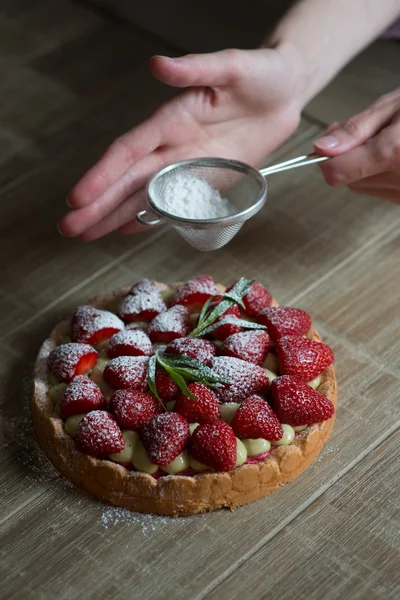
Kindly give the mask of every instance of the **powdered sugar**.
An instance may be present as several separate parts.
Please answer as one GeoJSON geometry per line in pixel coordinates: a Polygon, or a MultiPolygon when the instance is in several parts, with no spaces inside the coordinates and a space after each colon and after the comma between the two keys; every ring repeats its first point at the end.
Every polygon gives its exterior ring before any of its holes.
{"type": "Polygon", "coordinates": [[[213,357],[216,353],[216,346],[210,341],[198,338],[180,338],[171,342],[166,348],[166,352],[172,354],[177,354],[198,360],[207,366],[210,366],[213,357]]]}
{"type": "Polygon", "coordinates": [[[134,513],[126,509],[110,507],[102,510],[101,519],[102,525],[107,529],[113,527],[120,526],[139,527],[143,536],[146,537],[168,526],[177,527],[187,524],[188,522],[200,519],[204,519],[204,514],[191,517],[186,517],[174,518],[149,514],[134,513]]]}
{"type": "Polygon", "coordinates": [[[87,454],[99,457],[104,457],[110,454],[116,453],[124,449],[125,443],[119,427],[114,419],[107,411],[95,410],[90,412],[84,417],[80,423],[76,440],[78,449],[87,454]]]}
{"type": "Polygon", "coordinates": [[[150,356],[153,354],[152,344],[148,336],[140,329],[131,329],[122,331],[114,335],[110,340],[108,348],[108,356],[112,358],[124,355],[133,356],[141,356],[139,355],[150,356]]]}
{"type": "Polygon", "coordinates": [[[82,357],[92,353],[94,364],[98,355],[96,351],[89,344],[73,343],[67,343],[56,348],[51,352],[48,358],[48,365],[50,370],[60,381],[69,382],[74,377],[78,363],[82,357]]]}
{"type": "Polygon", "coordinates": [[[178,174],[177,176],[168,180],[163,190],[163,194],[158,197],[158,206],[166,212],[173,215],[190,219],[213,219],[234,214],[235,209],[228,199],[221,197],[220,193],[216,190],[204,179],[178,174]]]}
{"type": "MultiPolygon", "coordinates": [[[[153,339],[153,334],[156,332],[173,332],[179,334],[175,337],[185,337],[190,331],[190,314],[187,308],[180,305],[178,305],[171,308],[166,312],[161,314],[154,318],[149,327],[148,331],[151,339],[153,339]]],[[[158,341],[155,337],[153,341],[158,341]]]]}
{"type": "Polygon", "coordinates": [[[118,312],[122,319],[127,322],[136,321],[143,321],[150,320],[159,314],[165,312],[167,308],[158,290],[149,293],[145,292],[140,292],[133,294],[129,294],[121,301],[118,312]]]}
{"type": "Polygon", "coordinates": [[[106,366],[103,373],[103,377],[106,382],[107,383],[117,389],[121,389],[132,388],[141,391],[145,391],[147,384],[147,368],[148,358],[140,356],[121,356],[111,360],[106,366]]]}
{"type": "Polygon", "coordinates": [[[221,356],[213,358],[212,368],[217,374],[231,382],[225,384],[216,390],[217,395],[219,395],[222,402],[241,402],[247,397],[252,394],[265,392],[268,388],[268,378],[263,369],[255,364],[247,362],[237,358],[221,356]]]}

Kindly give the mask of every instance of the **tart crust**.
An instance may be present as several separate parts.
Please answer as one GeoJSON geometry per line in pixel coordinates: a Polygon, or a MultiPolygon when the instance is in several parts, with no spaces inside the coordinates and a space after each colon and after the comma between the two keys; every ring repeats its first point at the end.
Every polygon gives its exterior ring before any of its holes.
{"type": "MultiPolygon", "coordinates": [[[[193,476],[169,475],[156,479],[145,473],[130,470],[112,461],[99,459],[83,454],[76,449],[74,440],[64,431],[62,419],[55,413],[48,393],[49,389],[47,359],[49,354],[69,332],[69,318],[56,326],[41,347],[35,363],[31,399],[31,407],[35,434],[44,454],[64,478],[83,491],[101,501],[138,512],[172,516],[182,516],[224,508],[234,509],[259,499],[278,490],[282,485],[295,479],[311,464],[321,451],[333,428],[335,417],[323,422],[314,424],[298,434],[291,445],[274,447],[267,459],[255,464],[246,464],[229,472],[212,472],[200,473],[193,476]]],[[[332,401],[336,409],[337,399],[337,387],[334,369],[332,365],[322,373],[318,391],[332,401]]],[[[93,299],[88,303],[99,308],[110,308],[130,290],[129,286],[93,299]]],[[[308,336],[320,341],[320,336],[314,329],[308,336]]],[[[175,284],[170,288],[174,288],[181,284],[175,284]]]]}

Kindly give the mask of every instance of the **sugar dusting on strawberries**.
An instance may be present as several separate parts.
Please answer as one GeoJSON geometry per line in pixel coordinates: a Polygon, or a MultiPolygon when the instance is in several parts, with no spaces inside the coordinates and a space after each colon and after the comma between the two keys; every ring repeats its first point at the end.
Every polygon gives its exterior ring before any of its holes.
{"type": "Polygon", "coordinates": [[[267,389],[268,385],[268,378],[262,368],[254,364],[232,357],[221,356],[213,358],[212,368],[218,375],[232,382],[223,384],[223,387],[215,390],[223,402],[240,402],[253,393],[261,393],[267,389]]]}
{"type": "Polygon", "coordinates": [[[77,308],[73,316],[71,325],[72,337],[75,340],[83,341],[90,340],[90,338],[100,330],[113,330],[117,331],[125,329],[124,323],[114,314],[108,311],[98,309],[91,306],[84,305],[77,308]]]}
{"type": "Polygon", "coordinates": [[[73,342],[59,346],[51,352],[48,358],[48,363],[50,370],[54,373],[57,378],[63,381],[69,381],[73,376],[77,365],[82,357],[89,354],[97,354],[93,347],[88,344],[78,343],[73,342]]]}
{"type": "Polygon", "coordinates": [[[120,351],[118,355],[129,355],[134,353],[127,351],[127,347],[133,350],[136,350],[135,354],[138,355],[142,354],[149,357],[153,352],[151,341],[144,331],[140,329],[130,329],[128,330],[124,330],[112,336],[108,346],[108,354],[110,357],[117,356],[116,352],[120,351]],[[124,350],[125,348],[125,352],[121,352],[124,350]]]}
{"type": "Polygon", "coordinates": [[[132,295],[127,295],[121,302],[118,311],[122,318],[128,320],[133,317],[141,315],[148,312],[148,316],[145,315],[143,318],[153,318],[158,314],[165,312],[167,308],[158,290],[156,293],[139,293],[132,295]]]}

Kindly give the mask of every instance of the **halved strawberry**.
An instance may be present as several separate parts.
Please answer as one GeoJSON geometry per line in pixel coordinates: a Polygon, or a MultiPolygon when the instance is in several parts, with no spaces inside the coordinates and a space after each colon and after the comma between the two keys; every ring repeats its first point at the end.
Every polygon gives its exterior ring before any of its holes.
{"type": "Polygon", "coordinates": [[[169,402],[175,399],[178,395],[180,391],[179,387],[171,378],[166,371],[162,368],[157,368],[155,381],[156,385],[157,392],[161,399],[164,403],[169,402]]]}
{"type": "Polygon", "coordinates": [[[174,407],[174,411],[182,415],[187,419],[189,423],[209,423],[220,419],[220,405],[216,395],[212,390],[205,385],[200,383],[193,383],[188,386],[189,391],[196,397],[197,401],[193,400],[182,393],[177,399],[174,407]]]}
{"type": "MultiPolygon", "coordinates": [[[[248,316],[253,318],[258,316],[259,313],[265,308],[270,306],[272,301],[272,297],[268,290],[258,282],[254,282],[250,288],[247,294],[243,297],[243,301],[245,306],[245,311],[248,316]]],[[[227,290],[227,292],[231,290],[235,284],[234,282],[227,290]]]]}
{"type": "Polygon", "coordinates": [[[283,336],[277,340],[276,347],[280,373],[297,376],[308,382],[312,380],[334,361],[334,356],[330,347],[325,344],[307,338],[294,336],[283,336]]]}
{"type": "Polygon", "coordinates": [[[313,389],[306,383],[297,377],[288,375],[284,375],[272,381],[271,388],[274,409],[277,416],[281,423],[289,424],[293,427],[305,425],[310,425],[314,423],[329,419],[334,415],[334,407],[331,401],[313,389]]]}
{"type": "Polygon", "coordinates": [[[125,389],[129,388],[140,391],[145,391],[147,387],[147,365],[148,361],[147,357],[120,356],[109,361],[104,370],[103,375],[104,381],[116,389],[125,389]]]}
{"type": "Polygon", "coordinates": [[[171,305],[183,305],[189,308],[191,311],[201,309],[202,307],[208,299],[220,293],[220,290],[212,277],[208,275],[200,275],[186,283],[176,290],[171,301],[171,305]]]}
{"type": "Polygon", "coordinates": [[[152,342],[157,342],[168,343],[177,338],[186,337],[190,331],[190,314],[187,308],[177,304],[165,312],[155,317],[151,322],[148,329],[148,334],[152,342]]]}
{"type": "Polygon", "coordinates": [[[269,307],[261,311],[257,318],[257,322],[267,327],[269,334],[274,341],[285,335],[292,335],[301,336],[307,333],[311,327],[311,317],[304,311],[297,308],[281,306],[269,307]]]}
{"type": "Polygon", "coordinates": [[[133,285],[128,293],[130,295],[134,295],[140,293],[145,293],[150,294],[154,293],[159,292],[159,289],[155,282],[152,280],[146,278],[141,280],[133,285]]]}
{"type": "Polygon", "coordinates": [[[198,426],[193,433],[190,442],[190,451],[193,458],[208,466],[208,467],[217,471],[229,471],[234,468],[237,456],[236,445],[236,437],[232,428],[226,423],[222,421],[215,421],[217,422],[202,424],[198,426]]]}
{"type": "Polygon", "coordinates": [[[208,366],[210,366],[213,357],[216,353],[216,346],[210,341],[199,338],[185,338],[187,337],[177,339],[169,343],[165,351],[167,353],[186,356],[197,360],[208,366]]]}
{"type": "Polygon", "coordinates": [[[238,408],[231,422],[231,426],[236,436],[242,439],[252,439],[263,438],[270,441],[277,441],[282,438],[284,432],[280,422],[272,409],[264,399],[256,395],[252,395],[245,400],[238,408]]]}
{"type": "Polygon", "coordinates": [[[150,339],[144,331],[140,329],[132,329],[130,330],[125,330],[116,334],[110,339],[107,351],[107,353],[110,358],[114,358],[120,356],[150,356],[154,353],[150,339]]]}
{"type": "Polygon", "coordinates": [[[161,404],[150,394],[130,389],[125,389],[116,391],[111,398],[110,406],[117,422],[121,428],[136,431],[154,416],[164,411],[161,404]]]}
{"type": "Polygon", "coordinates": [[[48,355],[48,366],[50,371],[54,374],[56,378],[63,382],[70,382],[75,376],[84,374],[91,370],[95,365],[98,358],[98,354],[96,350],[88,344],[72,343],[68,343],[57,347],[48,355]]]}
{"type": "Polygon", "coordinates": [[[223,383],[221,388],[216,389],[216,393],[222,402],[240,402],[249,396],[256,393],[262,393],[267,391],[269,383],[268,377],[263,369],[257,365],[240,359],[226,356],[221,356],[213,358],[212,368],[218,375],[230,381],[230,383],[223,383]]]}
{"type": "Polygon", "coordinates": [[[252,331],[240,332],[232,335],[227,338],[220,349],[220,354],[222,355],[235,357],[262,366],[269,349],[270,339],[267,333],[261,330],[254,330],[252,331]]]}
{"type": "Polygon", "coordinates": [[[75,311],[72,317],[71,324],[71,337],[72,341],[95,345],[108,338],[119,331],[124,330],[124,323],[114,314],[108,311],[98,309],[91,306],[79,306],[75,311]]]}
{"type": "Polygon", "coordinates": [[[120,452],[125,446],[125,442],[120,429],[118,425],[112,416],[107,411],[95,410],[88,413],[81,421],[78,428],[78,433],[76,437],[76,443],[79,450],[84,453],[99,458],[106,458],[108,455],[120,452]]]}
{"type": "Polygon", "coordinates": [[[152,463],[160,466],[164,466],[168,464],[181,453],[187,444],[190,437],[189,423],[182,415],[175,413],[163,413],[153,417],[141,428],[141,438],[147,452],[148,456],[152,463]]]}
{"type": "Polygon", "coordinates": [[[141,321],[150,321],[161,313],[165,312],[167,308],[157,287],[155,290],[150,292],[143,291],[137,291],[134,293],[129,293],[121,302],[118,309],[119,316],[127,323],[141,321]]]}
{"type": "Polygon", "coordinates": [[[87,413],[94,410],[102,410],[106,408],[106,402],[102,392],[98,386],[90,379],[83,375],[76,377],[68,386],[61,397],[60,408],[61,416],[67,418],[73,415],[87,413]]]}
{"type": "MultiPolygon", "coordinates": [[[[214,338],[222,341],[231,335],[238,333],[242,330],[241,325],[231,324],[224,324],[212,331],[211,334],[214,338]]],[[[234,304],[223,313],[215,322],[218,322],[229,316],[234,317],[241,318],[241,314],[238,305],[234,304]]]]}

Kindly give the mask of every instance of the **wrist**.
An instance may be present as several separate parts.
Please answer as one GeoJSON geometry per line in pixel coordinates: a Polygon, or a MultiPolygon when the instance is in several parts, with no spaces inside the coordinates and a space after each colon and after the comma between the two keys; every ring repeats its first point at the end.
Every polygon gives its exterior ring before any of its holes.
{"type": "Polygon", "coordinates": [[[293,92],[293,100],[300,113],[304,107],[310,99],[307,93],[307,72],[304,60],[301,54],[293,43],[286,41],[280,41],[276,43],[272,43],[269,47],[275,50],[285,65],[292,88],[293,92]]]}

